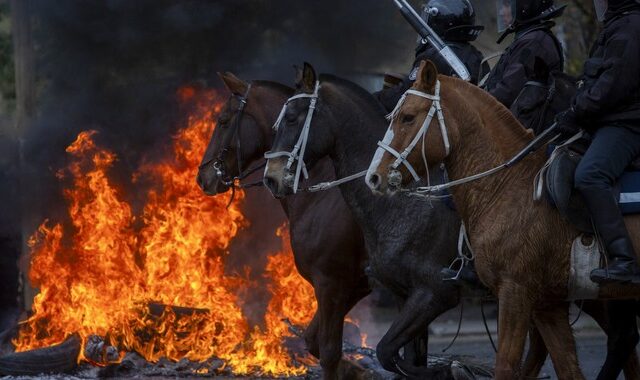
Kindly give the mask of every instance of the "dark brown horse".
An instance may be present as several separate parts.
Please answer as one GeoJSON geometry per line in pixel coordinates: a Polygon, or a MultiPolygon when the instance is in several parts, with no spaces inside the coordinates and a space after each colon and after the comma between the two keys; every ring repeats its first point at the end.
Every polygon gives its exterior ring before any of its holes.
{"type": "MultiPolygon", "coordinates": [[[[303,193],[280,201],[289,221],[292,246],[298,271],[314,288],[319,307],[304,335],[309,351],[320,360],[325,379],[343,378],[347,368],[339,365],[341,359],[343,322],[345,316],[356,303],[370,292],[368,281],[365,275],[366,255],[362,234],[340,194],[338,189],[317,194],[303,193]]],[[[249,165],[261,158],[270,147],[273,137],[272,127],[285,100],[293,93],[292,89],[274,82],[254,81],[250,85],[227,72],[220,77],[232,94],[219,115],[218,123],[204,157],[197,179],[199,185],[206,194],[214,195],[228,191],[233,184],[233,178],[242,175],[249,165]]],[[[314,168],[311,181],[326,181],[335,178],[330,162],[322,162],[314,168]]]]}
{"type": "MultiPolygon", "coordinates": [[[[572,242],[579,234],[575,228],[567,223],[548,203],[535,201],[531,195],[534,177],[547,158],[543,148],[516,165],[482,178],[450,188],[454,201],[467,229],[476,258],[476,266],[481,279],[498,297],[500,306],[499,325],[500,336],[496,367],[496,379],[511,379],[520,377],[520,365],[529,325],[532,320],[549,350],[558,377],[564,379],[583,379],[576,356],[574,339],[568,320],[568,288],[570,249],[572,242]]],[[[452,180],[467,178],[500,166],[532,141],[532,135],[522,127],[507,109],[485,92],[463,81],[438,75],[435,66],[429,62],[423,63],[413,88],[417,93],[409,94],[395,113],[392,126],[384,142],[389,149],[380,150],[370,168],[367,180],[370,187],[377,192],[394,191],[412,181],[409,166],[420,176],[425,175],[428,166],[444,163],[452,180]],[[439,100],[446,125],[440,126],[436,116],[431,123],[425,122],[432,106],[437,106],[433,99],[439,100]],[[407,149],[412,144],[416,149],[407,149]]],[[[640,286],[607,285],[600,288],[599,299],[640,298],[640,286]]],[[[624,362],[639,339],[634,318],[626,334],[619,337],[619,352],[627,356],[616,360],[624,362]]],[[[625,218],[636,248],[640,253],[640,215],[625,218]]]]}

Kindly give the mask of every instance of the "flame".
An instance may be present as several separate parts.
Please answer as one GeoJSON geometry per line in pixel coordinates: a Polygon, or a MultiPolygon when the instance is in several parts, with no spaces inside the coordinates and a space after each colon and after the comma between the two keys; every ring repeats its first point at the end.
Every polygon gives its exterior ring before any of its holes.
{"type": "Polygon", "coordinates": [[[243,373],[253,373],[252,367],[257,366],[267,373],[279,373],[290,376],[305,374],[306,369],[302,367],[292,367],[288,365],[291,359],[288,353],[282,346],[282,338],[293,336],[282,318],[287,318],[295,325],[304,325],[308,324],[317,308],[317,304],[313,289],[310,284],[303,279],[296,270],[293,254],[290,243],[289,232],[285,225],[280,227],[276,234],[282,238],[283,249],[279,252],[268,257],[265,276],[273,280],[269,290],[272,296],[265,317],[265,327],[264,331],[256,327],[251,335],[250,343],[245,349],[241,360],[232,360],[233,367],[243,373]],[[285,373],[280,372],[279,368],[288,368],[285,373]]]}
{"type": "Polygon", "coordinates": [[[68,168],[58,173],[58,178],[71,181],[64,192],[70,223],[44,221],[29,240],[31,251],[30,282],[40,290],[33,300],[33,315],[21,324],[19,335],[14,341],[17,352],[57,344],[77,331],[84,341],[91,335],[98,335],[122,351],[136,351],[150,361],[158,361],[162,356],[176,361],[185,358],[194,361],[203,361],[211,357],[222,358],[238,374],[262,373],[272,375],[304,374],[305,369],[295,365],[282,345],[282,339],[290,334],[281,319],[286,317],[301,325],[308,324],[316,307],[313,289],[296,272],[287,230],[281,227],[277,232],[283,240],[283,250],[269,257],[266,274],[272,282],[269,290],[272,296],[265,315],[265,327],[251,329],[240,307],[242,300],[239,295],[250,285],[248,279],[224,273],[224,264],[230,243],[247,223],[241,212],[244,195],[240,190],[227,211],[229,196],[205,197],[194,182],[200,158],[215,127],[214,119],[223,104],[214,93],[198,94],[190,89],[181,89],[178,95],[184,99],[199,96],[199,109],[189,118],[187,126],[173,137],[173,150],[165,158],[144,164],[134,176],[133,184],[143,177],[156,184],[148,191],[142,215],[135,215],[125,195],[108,175],[117,158],[114,153],[96,145],[96,131],[82,132],[67,149],[71,162],[68,168]]]}

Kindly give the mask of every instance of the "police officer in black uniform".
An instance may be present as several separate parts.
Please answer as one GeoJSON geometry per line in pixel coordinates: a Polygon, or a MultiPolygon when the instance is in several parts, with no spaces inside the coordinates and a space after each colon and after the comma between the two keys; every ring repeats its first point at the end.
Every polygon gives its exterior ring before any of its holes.
{"type": "Polygon", "coordinates": [[[561,16],[566,6],[558,7],[554,6],[553,0],[498,0],[498,28],[502,33],[497,42],[501,43],[509,34],[516,34],[513,42],[505,51],[485,82],[483,87],[509,109],[527,82],[537,79],[535,67],[536,61],[544,66],[549,72],[562,71],[564,63],[562,46],[551,29],[555,24],[552,19],[561,16]]]}
{"type": "MultiPolygon", "coordinates": [[[[422,17],[427,23],[445,42],[454,52],[466,66],[471,76],[471,82],[477,85],[480,75],[483,56],[470,42],[475,41],[485,27],[475,25],[475,12],[469,0],[429,0],[424,3],[422,17]]],[[[386,89],[375,94],[382,105],[390,112],[394,109],[401,96],[411,87],[416,78],[421,60],[431,60],[436,66],[439,72],[453,77],[456,73],[435,48],[426,42],[420,41],[416,49],[415,60],[409,76],[396,86],[386,89]]],[[[489,71],[489,65],[485,65],[484,73],[489,71]]]]}
{"type": "Polygon", "coordinates": [[[557,118],[559,130],[569,135],[582,128],[591,134],[592,142],[578,166],[575,175],[575,186],[583,195],[595,226],[607,251],[609,259],[607,268],[593,270],[590,278],[595,282],[640,282],[640,270],[637,265],[635,253],[612,187],[631,161],[640,155],[640,0],[594,0],[599,20],[604,23],[604,27],[591,51],[590,57],[585,63],[581,86],[572,102],[572,107],[557,118]]]}

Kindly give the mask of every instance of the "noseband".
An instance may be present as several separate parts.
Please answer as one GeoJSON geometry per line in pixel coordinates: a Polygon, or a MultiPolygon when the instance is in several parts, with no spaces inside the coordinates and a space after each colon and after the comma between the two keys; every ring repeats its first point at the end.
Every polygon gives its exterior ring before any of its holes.
{"type": "Polygon", "coordinates": [[[425,145],[426,134],[435,116],[437,116],[447,157],[450,152],[450,144],[448,134],[440,101],[440,81],[437,80],[434,94],[430,94],[412,89],[407,90],[403,95],[392,112],[387,118],[390,120],[389,128],[383,140],[378,142],[378,146],[397,158],[389,169],[389,184],[393,186],[400,186],[401,182],[401,175],[398,169],[400,165],[404,165],[417,183],[421,179],[412,165],[407,159],[418,143],[422,138],[422,155],[425,166],[428,171],[428,166],[426,158],[425,145]],[[393,139],[394,133],[392,128],[393,122],[399,113],[406,99],[410,95],[418,96],[432,101],[431,106],[423,123],[411,142],[401,154],[389,145],[393,139]]]}
{"type": "Polygon", "coordinates": [[[308,98],[310,101],[305,121],[299,137],[296,143],[291,151],[266,152],[264,156],[267,160],[272,158],[283,157],[288,157],[287,163],[285,169],[285,175],[284,180],[285,184],[293,189],[294,194],[297,192],[301,173],[308,180],[308,174],[304,160],[304,156],[308,140],[309,130],[319,95],[320,83],[316,82],[313,94],[304,93],[293,96],[286,101],[273,127],[276,132],[279,128],[284,118],[289,104],[295,100],[308,98]],[[291,172],[292,165],[297,162],[295,173],[291,172]]]}

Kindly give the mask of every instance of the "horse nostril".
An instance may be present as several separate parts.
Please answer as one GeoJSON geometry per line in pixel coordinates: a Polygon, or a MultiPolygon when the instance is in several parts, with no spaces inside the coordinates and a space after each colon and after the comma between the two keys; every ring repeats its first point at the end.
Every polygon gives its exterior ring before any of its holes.
{"type": "Polygon", "coordinates": [[[277,189],[277,181],[271,177],[267,177],[266,175],[263,180],[264,185],[273,192],[275,192],[277,189]]]}
{"type": "Polygon", "coordinates": [[[378,174],[372,174],[369,179],[369,183],[371,188],[375,190],[379,189],[381,181],[380,175],[378,174]]]}

